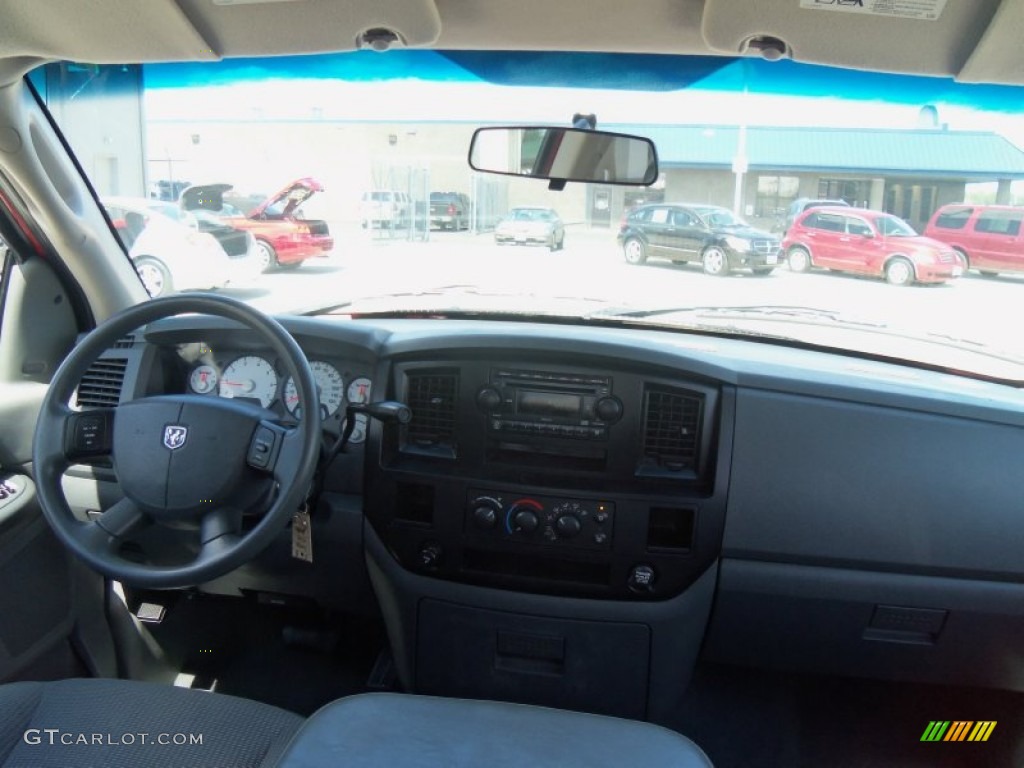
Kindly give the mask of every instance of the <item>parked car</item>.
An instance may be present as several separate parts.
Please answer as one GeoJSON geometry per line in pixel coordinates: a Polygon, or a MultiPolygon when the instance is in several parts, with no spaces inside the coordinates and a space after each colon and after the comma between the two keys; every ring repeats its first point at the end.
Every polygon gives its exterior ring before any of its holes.
{"type": "Polygon", "coordinates": [[[789,228],[800,214],[811,208],[830,206],[849,207],[849,203],[841,199],[829,200],[831,199],[814,199],[805,197],[794,200],[788,207],[784,224],[783,224],[781,233],[783,236],[787,233],[789,228]]]}
{"type": "MultiPolygon", "coordinates": [[[[217,214],[201,209],[186,211],[174,203],[151,198],[145,201],[148,208],[164,215],[194,229],[211,234],[216,238],[228,256],[236,262],[236,273],[240,275],[255,276],[262,270],[262,252],[253,233],[224,224],[217,214]]],[[[232,210],[231,206],[225,204],[224,211],[232,210]]]]}
{"type": "Polygon", "coordinates": [[[408,193],[395,190],[374,190],[363,193],[360,212],[361,226],[366,229],[381,228],[400,228],[406,226],[410,220],[411,206],[411,201],[408,193]]]}
{"type": "Polygon", "coordinates": [[[951,246],[961,259],[965,270],[976,269],[983,275],[992,276],[1002,272],[1024,272],[1024,237],[1021,232],[1021,224],[1024,219],[1024,208],[992,205],[972,205],[960,203],[943,206],[937,210],[926,226],[924,234],[951,246]]]}
{"type": "Polygon", "coordinates": [[[243,215],[240,210],[225,202],[224,195],[234,187],[222,183],[191,186],[182,193],[179,203],[184,210],[191,212],[206,211],[203,219],[208,221],[211,215],[222,223],[239,230],[251,232],[255,238],[260,261],[263,271],[279,268],[296,268],[309,258],[326,257],[335,245],[326,221],[303,218],[300,208],[315,194],[324,190],[322,184],[313,178],[301,178],[290,183],[278,192],[267,198],[243,215]]]}
{"type": "Polygon", "coordinates": [[[467,194],[455,192],[431,192],[430,197],[430,228],[435,229],[446,229],[461,230],[469,228],[470,214],[470,201],[467,194]]]}
{"type": "Polygon", "coordinates": [[[794,222],[782,244],[792,272],[804,272],[813,267],[822,267],[836,271],[883,277],[892,285],[908,285],[915,282],[928,283],[944,282],[963,274],[963,266],[952,248],[932,238],[920,236],[903,220],[885,212],[838,207],[822,207],[806,211],[794,222]]]}
{"type": "Polygon", "coordinates": [[[511,244],[534,245],[545,245],[552,251],[564,248],[565,236],[564,224],[555,210],[547,207],[524,207],[515,207],[497,223],[494,233],[495,242],[499,245],[511,244]]]}
{"type": "Polygon", "coordinates": [[[699,261],[708,275],[726,275],[735,270],[748,268],[755,276],[769,275],[778,263],[780,248],[779,238],[771,233],[754,228],[726,208],[708,205],[679,203],[662,203],[637,206],[623,218],[617,238],[628,263],[638,265],[645,263],[649,258],[664,258],[680,264],[699,261]]]}
{"type": "Polygon", "coordinates": [[[150,184],[149,191],[150,198],[163,201],[176,201],[184,190],[191,186],[191,182],[183,180],[173,180],[161,179],[150,184]]]}
{"type": "Polygon", "coordinates": [[[154,297],[180,290],[219,288],[231,282],[242,282],[255,276],[259,270],[255,250],[236,259],[230,258],[222,245],[212,233],[200,231],[198,227],[166,215],[155,208],[161,202],[145,198],[107,197],[102,202],[147,291],[154,297]]]}

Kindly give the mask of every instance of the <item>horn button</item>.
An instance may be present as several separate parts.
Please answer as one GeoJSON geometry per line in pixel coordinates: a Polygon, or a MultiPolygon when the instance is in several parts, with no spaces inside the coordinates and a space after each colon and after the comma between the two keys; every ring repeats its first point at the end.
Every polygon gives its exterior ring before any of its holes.
{"type": "Polygon", "coordinates": [[[117,409],[114,426],[113,454],[120,485],[125,494],[155,518],[166,520],[188,519],[214,508],[230,503],[231,496],[247,474],[255,472],[246,466],[246,455],[254,431],[264,411],[245,404],[216,399],[203,402],[190,398],[151,398],[122,404],[117,409]]]}

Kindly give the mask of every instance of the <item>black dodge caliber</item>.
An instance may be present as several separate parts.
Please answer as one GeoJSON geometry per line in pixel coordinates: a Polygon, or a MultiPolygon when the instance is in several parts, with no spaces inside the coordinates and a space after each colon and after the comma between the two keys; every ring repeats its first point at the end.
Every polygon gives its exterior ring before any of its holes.
{"type": "Polygon", "coordinates": [[[755,275],[769,275],[778,263],[781,242],[775,235],[752,227],[726,208],[699,204],[670,204],[647,204],[634,208],[623,220],[618,239],[628,263],[638,265],[653,257],[665,258],[677,263],[700,261],[706,274],[724,276],[737,269],[748,269],[755,275]]]}

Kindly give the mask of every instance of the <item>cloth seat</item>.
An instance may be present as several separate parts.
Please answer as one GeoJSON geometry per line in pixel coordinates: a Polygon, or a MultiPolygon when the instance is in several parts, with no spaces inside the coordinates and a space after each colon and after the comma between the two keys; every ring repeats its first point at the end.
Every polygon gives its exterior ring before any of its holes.
{"type": "Polygon", "coordinates": [[[21,682],[0,686],[0,768],[226,768],[269,768],[276,765],[284,747],[304,721],[301,716],[264,704],[230,696],[150,683],[109,679],[72,679],[53,682],[21,682]],[[197,734],[202,743],[156,744],[162,734],[171,742],[183,733],[186,743],[197,734]]]}
{"type": "Polygon", "coordinates": [[[328,704],[308,719],[280,709],[240,698],[149,683],[104,679],[74,679],[47,683],[25,682],[0,686],[0,768],[428,768],[543,768],[620,768],[634,764],[662,768],[710,768],[711,762],[695,744],[677,733],[646,723],[524,705],[399,694],[360,694],[328,704]]]}
{"type": "Polygon", "coordinates": [[[284,753],[279,768],[462,768],[626,768],[631,765],[646,768],[711,768],[712,763],[698,746],[678,733],[647,723],[540,707],[497,702],[379,693],[346,697],[323,707],[306,721],[284,753]]]}

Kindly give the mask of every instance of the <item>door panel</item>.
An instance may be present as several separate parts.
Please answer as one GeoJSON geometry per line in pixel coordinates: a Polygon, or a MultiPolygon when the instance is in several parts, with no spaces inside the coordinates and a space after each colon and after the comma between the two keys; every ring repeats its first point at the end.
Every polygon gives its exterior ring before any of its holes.
{"type": "Polygon", "coordinates": [[[104,627],[103,580],[74,560],[52,532],[38,505],[30,467],[36,419],[51,373],[74,339],[75,327],[68,300],[50,269],[37,259],[17,268],[9,256],[1,287],[3,313],[0,324],[0,550],[0,682],[22,679],[50,679],[99,673],[109,675],[117,673],[108,634],[96,630],[104,627]],[[103,663],[83,663],[82,658],[102,659],[103,663]]]}

